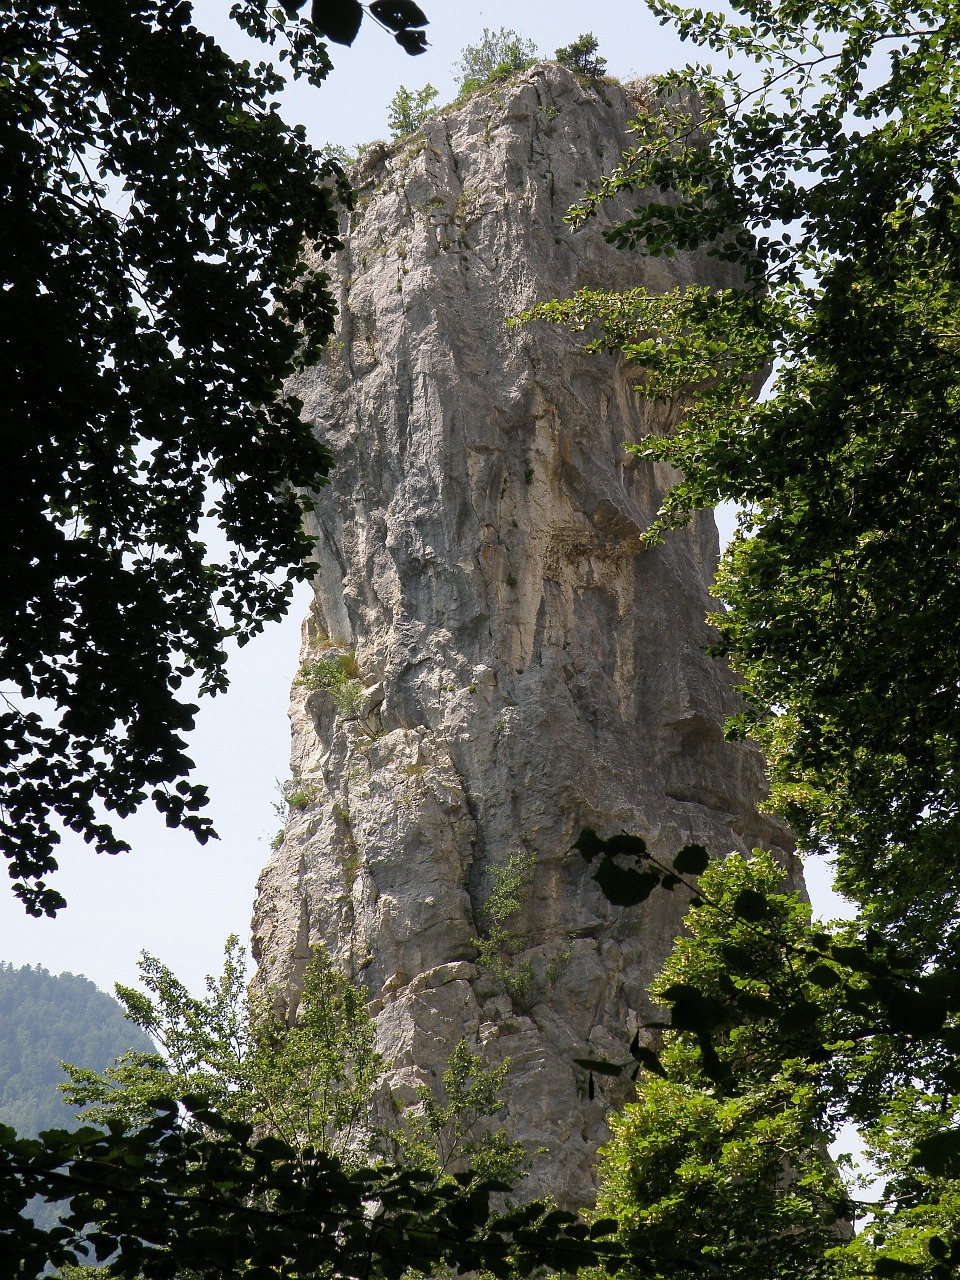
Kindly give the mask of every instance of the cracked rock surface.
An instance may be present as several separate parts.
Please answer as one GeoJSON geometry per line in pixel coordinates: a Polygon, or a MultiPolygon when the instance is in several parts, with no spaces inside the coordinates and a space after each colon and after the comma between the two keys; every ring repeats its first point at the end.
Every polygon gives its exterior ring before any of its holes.
{"type": "Polygon", "coordinates": [[[304,624],[303,659],[316,687],[294,684],[292,707],[294,798],[282,843],[262,874],[253,922],[261,979],[295,995],[311,945],[322,942],[366,990],[399,1097],[436,1078],[461,1038],[493,1064],[510,1058],[503,1124],[531,1155],[523,1197],[550,1194],[565,1208],[590,1204],[606,1109],[625,1100],[628,1084],[598,1077],[593,1100],[577,1057],[626,1062],[631,1039],[651,1013],[645,989],[681,927],[683,894],[659,893],[636,909],[610,906],[572,846],[582,828],[640,834],[662,859],[695,840],[716,856],[761,845],[790,853],[789,833],[756,809],[763,792],[762,761],[749,744],[725,742],[721,723],[737,707],[728,671],[703,651],[718,537],[709,515],[647,550],[637,540],[657,510],[669,474],[624,452],[623,443],[669,429],[675,408],[638,401],[622,361],[582,354],[582,342],[548,324],[508,330],[503,317],[581,287],[667,289],[678,283],[730,283],[729,269],[699,254],[648,261],[606,245],[598,219],[576,234],[563,225],[566,211],[631,142],[627,122],[645,108],[643,86],[588,88],[558,66],[542,65],[433,118],[404,142],[369,149],[356,174],[357,205],[333,273],[342,301],[337,339],[294,389],[335,457],[335,469],[314,510],[320,546],[314,608],[304,624]],[[529,868],[495,965],[478,963],[478,939],[490,931],[489,896],[510,859],[529,868]],[[323,683],[335,669],[349,696],[323,683]]]}

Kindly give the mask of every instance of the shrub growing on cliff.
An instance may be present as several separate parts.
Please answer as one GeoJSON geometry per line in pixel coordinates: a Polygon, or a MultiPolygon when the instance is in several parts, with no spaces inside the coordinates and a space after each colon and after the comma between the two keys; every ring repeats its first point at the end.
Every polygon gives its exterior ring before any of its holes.
{"type": "Polygon", "coordinates": [[[509,927],[509,923],[524,907],[532,886],[535,855],[530,851],[517,851],[510,854],[505,864],[490,868],[488,895],[479,912],[477,947],[477,963],[513,998],[522,1000],[527,993],[533,978],[532,966],[527,962],[520,962],[515,958],[523,945],[509,927]]]}
{"type": "Polygon", "coordinates": [[[429,83],[419,90],[413,92],[401,85],[388,107],[388,123],[393,140],[400,139],[417,130],[434,110],[433,104],[438,96],[439,91],[429,83]]]}
{"type": "Polygon", "coordinates": [[[487,85],[510,77],[534,63],[537,52],[534,42],[519,35],[514,30],[502,28],[495,31],[485,28],[479,44],[466,46],[454,67],[454,71],[458,85],[458,100],[487,85]]]}
{"type": "Polygon", "coordinates": [[[483,1176],[501,1183],[513,1185],[522,1174],[526,1161],[522,1144],[510,1140],[502,1130],[489,1127],[488,1121],[502,1110],[510,1063],[506,1060],[492,1069],[461,1040],[455,1049],[442,1073],[438,1092],[422,1084],[417,1090],[418,1106],[403,1115],[397,1128],[388,1135],[404,1161],[447,1178],[456,1167],[466,1166],[483,1176]]]}
{"type": "Polygon", "coordinates": [[[335,656],[307,660],[302,664],[295,683],[310,692],[327,692],[338,712],[345,718],[357,718],[362,711],[366,695],[355,659],[351,654],[340,654],[335,656]]]}

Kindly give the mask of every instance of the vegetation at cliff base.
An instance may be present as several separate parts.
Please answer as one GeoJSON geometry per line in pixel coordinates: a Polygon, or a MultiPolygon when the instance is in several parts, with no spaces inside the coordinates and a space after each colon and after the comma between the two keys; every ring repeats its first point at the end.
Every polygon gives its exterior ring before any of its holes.
{"type": "Polygon", "coordinates": [[[318,950],[302,976],[295,1019],[283,1020],[272,991],[250,999],[244,990],[243,952],[231,938],[220,978],[209,979],[205,997],[192,997],[160,961],[144,956],[141,989],[117,988],[130,1018],[154,1036],[159,1052],[125,1054],[104,1072],[72,1068],[67,1097],[103,1127],[47,1132],[30,1142],[1,1126],[0,1264],[10,1276],[36,1276],[47,1262],[68,1270],[85,1259],[110,1260],[106,1274],[140,1280],[164,1280],[185,1274],[215,1280],[260,1275],[298,1280],[320,1275],[400,1277],[409,1271],[468,1265],[504,1278],[539,1267],[568,1270],[603,1257],[606,1235],[537,1203],[497,1211],[490,1196],[509,1191],[518,1173],[519,1145],[489,1130],[488,1119],[499,1111],[508,1062],[489,1071],[463,1043],[456,1049],[436,1091],[423,1086],[413,1107],[395,1112],[389,1129],[376,1128],[373,1113],[385,1087],[385,1062],[375,1049],[365,993],[342,977],[318,950]],[[20,1215],[34,1195],[57,1208],[63,1227],[45,1230],[20,1215]]]}
{"type": "Polygon", "coordinates": [[[812,920],[809,905],[783,886],[784,870],[763,852],[711,861],[703,848],[688,845],[667,864],[652,856],[641,838],[622,834],[605,840],[585,829],[574,849],[594,866],[594,878],[612,903],[635,904],[679,888],[691,894],[684,932],[650,990],[662,1013],[639,1028],[624,1062],[576,1060],[591,1075],[626,1076],[636,1082],[636,1095],[620,1116],[610,1116],[613,1139],[602,1152],[597,1213],[613,1215],[625,1253],[620,1267],[627,1275],[688,1280],[717,1269],[740,1280],[842,1280],[856,1276],[915,1276],[948,1280],[960,1265],[960,1073],[957,1056],[960,1015],[960,968],[940,965],[918,973],[909,949],[860,919],[829,926],[812,920]],[[855,1128],[872,1173],[862,1176],[828,1158],[829,1145],[855,1128]]]}
{"type": "Polygon", "coordinates": [[[205,995],[193,997],[166,964],[144,953],[139,964],[140,985],[136,988],[117,985],[116,992],[129,1020],[151,1039],[151,1052],[128,1053],[97,1070],[68,1064],[64,1095],[87,1123],[106,1125],[115,1119],[132,1126],[148,1122],[169,1097],[198,1099],[228,1121],[243,1121],[276,1136],[297,1152],[309,1148],[333,1154],[355,1165],[373,1152],[369,1110],[372,1092],[383,1076],[385,1064],[373,1045],[373,1030],[362,991],[339,975],[323,951],[317,951],[301,979],[296,1022],[288,1026],[273,1003],[280,995],[267,991],[256,997],[247,991],[246,958],[237,937],[227,939],[222,973],[207,979],[205,995]]]}
{"type": "Polygon", "coordinates": [[[99,1070],[67,1064],[63,1094],[88,1124],[146,1124],[170,1097],[199,1099],[226,1120],[245,1122],[282,1140],[292,1151],[329,1153],[350,1170],[391,1157],[444,1178],[465,1167],[496,1181],[512,1183],[521,1175],[522,1148],[491,1129],[489,1120],[501,1110],[509,1060],[490,1070],[461,1042],[440,1079],[440,1095],[425,1086],[418,1088],[416,1105],[396,1106],[387,1082],[388,1062],[376,1048],[373,1022],[367,1008],[367,992],[340,973],[322,947],[316,948],[296,984],[296,995],[267,988],[254,992],[247,989],[245,952],[236,936],[227,939],[222,974],[207,979],[205,996],[193,997],[165,964],[145,953],[140,960],[140,987],[115,987],[127,1018],[150,1038],[152,1052],[126,1053],[99,1070]]]}
{"type": "MultiPolygon", "coordinates": [[[[650,990],[676,1013],[656,1070],[639,1081],[636,1100],[611,1119],[613,1138],[604,1151],[598,1212],[617,1217],[639,1275],[680,1277],[715,1267],[731,1279],[795,1280],[828,1274],[830,1254],[840,1249],[855,1211],[848,1191],[826,1152],[838,1115],[821,1062],[808,1059],[797,1041],[790,1056],[784,1057],[766,1019],[755,1017],[760,1001],[792,1002],[821,958],[804,945],[811,931],[809,908],[779,890],[783,874],[766,856],[749,862],[734,854],[712,865],[698,879],[699,902],[689,913],[687,935],[680,939],[650,990]],[[707,1026],[686,1026],[677,1012],[683,990],[710,1004],[707,1026]],[[765,905],[762,922],[739,917],[736,903],[751,894],[765,905]],[[709,1055],[704,1053],[703,1031],[710,1028],[709,1055]]],[[[827,989],[817,988],[819,1017],[828,1018],[834,1005],[827,989]]],[[[807,1036],[814,1043],[822,1029],[813,1018],[807,1036]]]]}

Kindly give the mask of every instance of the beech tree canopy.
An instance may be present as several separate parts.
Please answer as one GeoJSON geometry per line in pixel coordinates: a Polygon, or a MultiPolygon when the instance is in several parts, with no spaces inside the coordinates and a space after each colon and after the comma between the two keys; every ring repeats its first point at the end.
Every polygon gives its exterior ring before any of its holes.
{"type": "MultiPolygon", "coordinates": [[[[191,6],[178,0],[3,0],[0,40],[0,342],[6,423],[0,453],[0,848],[28,912],[53,914],[64,902],[45,882],[64,826],[107,854],[127,848],[102,815],[127,815],[147,800],[203,843],[214,834],[184,746],[197,709],[181,688],[195,674],[202,693],[224,689],[227,639],[243,644],[285,610],[295,579],[306,577],[311,545],[300,524],[306,495],[323,483],[329,461],[282,385],[302,362],[312,360],[332,329],[334,305],[324,273],[304,270],[305,255],[322,261],[337,248],[337,204],[349,198],[341,169],[307,144],[302,127],[285,125],[274,100],[284,81],[274,68],[234,61],[191,23],[191,6]],[[228,545],[226,556],[208,555],[202,519],[214,519],[228,545]]],[[[331,67],[322,35],[350,43],[364,11],[355,0],[315,0],[311,21],[265,0],[240,0],[232,15],[248,33],[274,48],[293,74],[318,85],[331,67]],[[345,9],[356,10],[352,32],[343,28],[345,9]]],[[[377,0],[368,12],[413,53],[423,50],[425,15],[411,0],[377,0]]]]}

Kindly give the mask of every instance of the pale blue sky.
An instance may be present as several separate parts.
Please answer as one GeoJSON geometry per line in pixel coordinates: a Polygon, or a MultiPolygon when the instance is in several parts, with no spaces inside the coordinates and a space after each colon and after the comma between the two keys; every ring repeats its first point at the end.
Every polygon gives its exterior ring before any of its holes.
{"type": "MultiPolygon", "coordinates": [[[[198,777],[211,788],[211,810],[222,841],[200,848],[187,834],[169,830],[147,810],[123,826],[134,852],[114,858],[98,857],[77,840],[63,842],[60,874],[55,882],[70,904],[55,920],[29,920],[7,890],[0,888],[0,959],[17,964],[41,964],[53,971],[81,972],[107,991],[115,981],[133,982],[141,948],[157,954],[195,991],[206,973],[219,970],[224,939],[233,931],[246,939],[257,874],[269,855],[268,842],[278,827],[276,782],[288,773],[287,693],[296,667],[300,618],[305,610],[306,588],[287,620],[237,654],[231,664],[232,687],[228,694],[205,702],[191,746],[198,777]]],[[[508,27],[533,40],[545,57],[589,28],[597,36],[611,73],[623,78],[658,72],[694,57],[635,0],[600,0],[588,7],[560,0],[483,0],[482,7],[445,0],[420,0],[430,19],[431,49],[412,59],[368,19],[353,49],[332,46],[335,69],[322,89],[295,86],[284,101],[287,118],[303,121],[313,142],[352,145],[388,135],[387,106],[400,84],[416,90],[431,82],[446,102],[455,96],[452,66],[465,44],[477,42],[483,28],[508,27]]],[[[197,7],[197,21],[236,53],[256,57],[224,19],[230,0],[203,0],[197,7]]]]}

